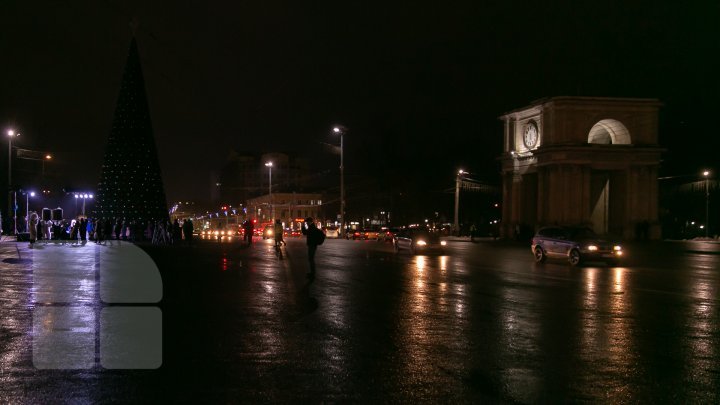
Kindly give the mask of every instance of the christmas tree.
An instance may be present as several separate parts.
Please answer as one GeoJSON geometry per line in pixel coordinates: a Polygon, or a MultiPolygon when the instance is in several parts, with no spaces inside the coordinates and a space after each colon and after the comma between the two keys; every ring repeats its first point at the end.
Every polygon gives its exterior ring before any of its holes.
{"type": "Polygon", "coordinates": [[[97,217],[111,219],[120,218],[143,221],[168,219],[168,210],[160,170],[137,45],[135,38],[132,38],[118,97],[111,131],[107,145],[98,188],[95,213],[97,217]]]}

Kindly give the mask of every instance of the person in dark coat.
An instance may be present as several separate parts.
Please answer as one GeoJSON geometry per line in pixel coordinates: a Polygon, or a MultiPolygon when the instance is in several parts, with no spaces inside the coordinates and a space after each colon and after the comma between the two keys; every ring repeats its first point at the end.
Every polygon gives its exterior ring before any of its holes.
{"type": "Polygon", "coordinates": [[[313,218],[306,218],[301,232],[306,236],[306,242],[308,249],[308,257],[310,268],[310,272],[307,274],[308,278],[314,278],[316,269],[315,262],[315,255],[317,248],[317,246],[323,243],[326,235],[318,228],[314,222],[313,218]]]}
{"type": "Polygon", "coordinates": [[[82,244],[85,245],[87,241],[87,227],[88,223],[87,222],[87,218],[81,218],[80,220],[79,233],[81,241],[82,244]]]}
{"type": "Polygon", "coordinates": [[[250,245],[252,244],[252,239],[254,230],[254,226],[252,221],[250,220],[246,220],[244,224],[245,238],[245,240],[249,246],[250,245]]]}
{"type": "Polygon", "coordinates": [[[38,217],[37,213],[33,212],[31,212],[28,219],[29,223],[29,234],[30,248],[33,248],[35,242],[37,238],[37,231],[38,217]]]}
{"type": "Polygon", "coordinates": [[[183,222],[182,228],[184,236],[185,241],[188,246],[192,246],[192,243],[194,227],[190,217],[183,222]]]}

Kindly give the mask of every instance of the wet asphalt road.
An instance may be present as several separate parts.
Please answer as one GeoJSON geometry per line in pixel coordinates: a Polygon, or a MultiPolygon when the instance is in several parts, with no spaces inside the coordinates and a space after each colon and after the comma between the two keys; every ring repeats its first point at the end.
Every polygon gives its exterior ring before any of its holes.
{"type": "MultiPolygon", "coordinates": [[[[720,403],[720,317],[718,305],[720,246],[711,244],[657,243],[630,246],[630,254],[621,268],[594,264],[574,269],[559,261],[535,266],[528,247],[506,242],[450,242],[446,255],[415,256],[393,253],[390,245],[372,241],[327,240],[318,250],[316,279],[308,281],[304,239],[289,239],[282,258],[277,257],[268,241],[257,240],[253,246],[201,241],[193,248],[143,246],[156,261],[162,277],[162,367],[154,370],[107,370],[98,365],[82,370],[37,370],[33,365],[33,311],[38,288],[33,286],[32,256],[26,244],[0,243],[0,403],[136,403],[140,402],[211,403],[349,403],[425,402],[430,403],[555,403],[560,402],[625,403],[720,403]]],[[[44,252],[82,263],[102,260],[104,247],[91,244],[83,247],[47,246],[44,252]]],[[[83,298],[89,311],[104,305],[91,295],[83,298]]],[[[93,265],[78,267],[92,272],[93,265]]]]}

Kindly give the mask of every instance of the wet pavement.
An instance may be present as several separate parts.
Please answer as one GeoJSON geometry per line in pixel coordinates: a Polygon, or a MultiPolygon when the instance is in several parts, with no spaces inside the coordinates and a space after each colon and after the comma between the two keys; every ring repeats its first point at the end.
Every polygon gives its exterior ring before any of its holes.
{"type": "Polygon", "coordinates": [[[559,261],[536,266],[526,245],[489,240],[473,243],[452,239],[445,255],[416,256],[393,253],[390,244],[368,241],[327,240],[318,250],[316,279],[306,279],[308,268],[304,240],[291,238],[279,257],[268,241],[259,240],[250,248],[234,243],[200,241],[193,247],[141,246],[154,260],[162,278],[161,301],[118,305],[101,298],[102,266],[117,259],[118,246],[51,245],[30,251],[26,243],[0,242],[0,403],[220,402],[325,403],[429,402],[433,403],[644,402],[720,403],[720,312],[718,306],[720,279],[720,246],[707,243],[649,243],[629,245],[629,255],[620,268],[594,264],[574,269],[559,261]],[[127,306],[134,308],[158,307],[162,315],[162,365],[124,369],[103,363],[103,311],[127,306]],[[60,305],[44,301],[59,291],[66,307],[79,308],[79,323],[60,328],[69,342],[86,342],[79,352],[94,351],[74,369],[38,368],[43,329],[37,323],[37,311],[60,305]],[[70,275],[45,278],[41,287],[35,274],[49,262],[72,263],[70,275]]]}

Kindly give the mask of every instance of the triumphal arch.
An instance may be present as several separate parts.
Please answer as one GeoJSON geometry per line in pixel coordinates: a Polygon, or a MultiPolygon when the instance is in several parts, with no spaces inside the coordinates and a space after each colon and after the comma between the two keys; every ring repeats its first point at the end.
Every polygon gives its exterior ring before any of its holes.
{"type": "Polygon", "coordinates": [[[661,104],[657,99],[602,98],[584,97],[554,97],[535,101],[531,105],[504,114],[500,118],[504,123],[504,151],[501,157],[503,184],[503,226],[501,230],[504,237],[514,237],[519,230],[533,231],[541,226],[553,224],[581,224],[589,226],[599,233],[608,233],[626,238],[660,238],[660,227],[658,221],[658,185],[657,174],[662,150],[658,145],[658,110],[661,104]]]}

